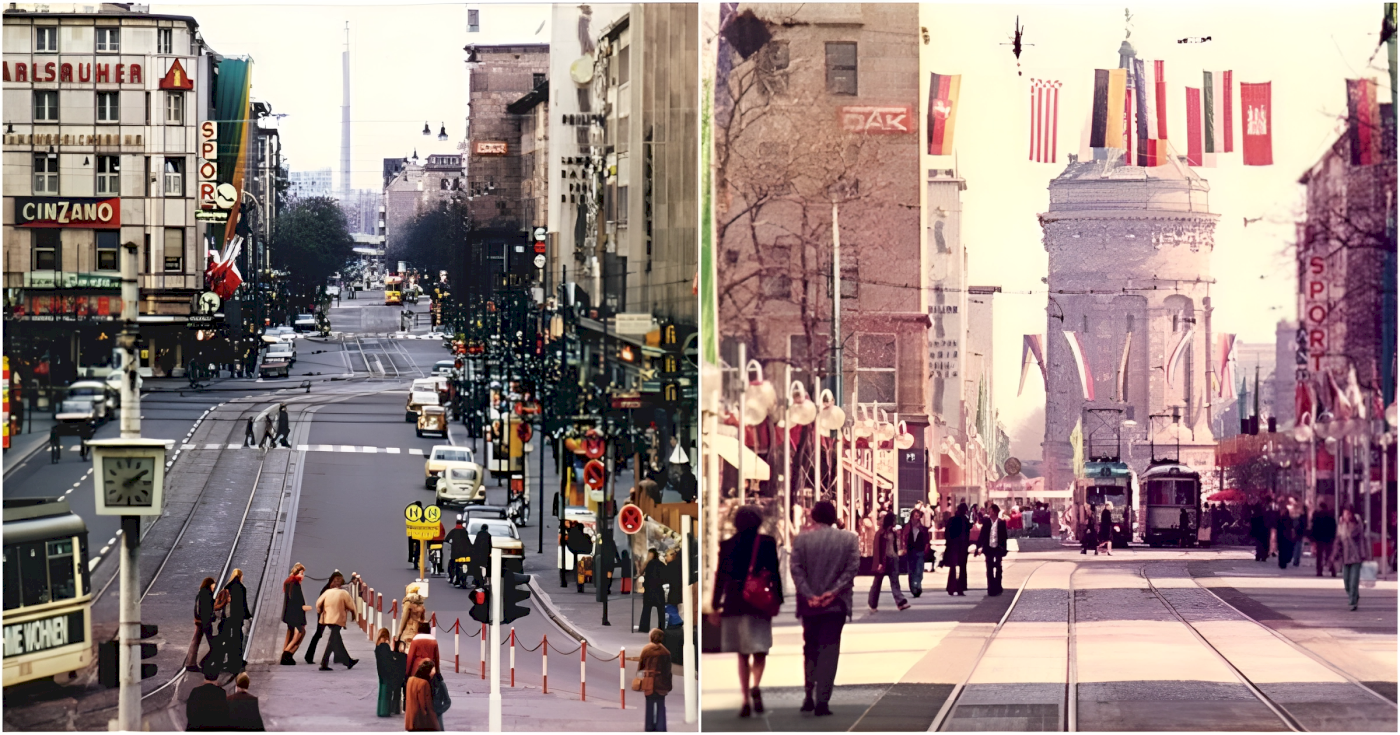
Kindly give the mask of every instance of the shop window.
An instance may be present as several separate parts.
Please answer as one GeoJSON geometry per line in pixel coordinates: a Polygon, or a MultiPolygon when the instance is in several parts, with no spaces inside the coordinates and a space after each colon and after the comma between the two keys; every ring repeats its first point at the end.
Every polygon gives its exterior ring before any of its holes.
{"type": "Polygon", "coordinates": [[[832,94],[853,95],[858,94],[857,73],[857,44],[853,42],[826,42],[827,91],[832,94]]]}
{"type": "Polygon", "coordinates": [[[181,272],[182,268],[185,242],[185,231],[181,228],[165,228],[164,233],[164,272],[181,272]]]}
{"type": "Polygon", "coordinates": [[[55,271],[62,270],[61,255],[61,232],[56,229],[37,229],[32,231],[33,271],[55,271]]]}
{"type": "Polygon", "coordinates": [[[96,194],[103,195],[118,196],[120,192],[120,158],[116,156],[97,156],[97,163],[96,194]]]}
{"type": "Polygon", "coordinates": [[[158,30],[158,35],[157,54],[173,54],[173,29],[165,28],[158,30]]]}
{"type": "Polygon", "coordinates": [[[115,271],[120,269],[119,262],[119,231],[96,231],[96,254],[97,270],[104,271],[115,271]]]}
{"type": "Polygon", "coordinates": [[[119,121],[119,92],[96,92],[96,99],[97,104],[96,115],[97,122],[106,122],[115,123],[119,121]]]}
{"type": "Polygon", "coordinates": [[[52,26],[48,27],[36,27],[35,46],[36,53],[57,53],[57,28],[52,26]]]}
{"type": "Polygon", "coordinates": [[[58,104],[58,91],[41,90],[33,92],[34,108],[33,120],[37,123],[44,122],[51,122],[55,123],[59,121],[58,104]]]}
{"type": "Polygon", "coordinates": [[[120,51],[120,32],[118,28],[112,27],[107,28],[98,28],[96,31],[96,51],[115,53],[120,51]]]}
{"type": "Polygon", "coordinates": [[[166,158],[164,166],[163,187],[164,196],[184,196],[183,176],[184,161],[180,158],[166,158]]]}
{"type": "Polygon", "coordinates": [[[33,190],[34,194],[58,194],[59,190],[58,173],[58,159],[56,154],[41,154],[34,155],[34,185],[33,190]]]}

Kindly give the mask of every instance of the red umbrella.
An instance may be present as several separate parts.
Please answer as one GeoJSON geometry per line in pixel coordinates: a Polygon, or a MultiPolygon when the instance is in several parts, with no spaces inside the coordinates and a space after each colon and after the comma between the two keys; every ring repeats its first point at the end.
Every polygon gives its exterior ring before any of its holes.
{"type": "Polygon", "coordinates": [[[1229,488],[1224,490],[1213,493],[1207,497],[1207,501],[1232,502],[1243,502],[1247,500],[1246,494],[1239,489],[1229,488]]]}

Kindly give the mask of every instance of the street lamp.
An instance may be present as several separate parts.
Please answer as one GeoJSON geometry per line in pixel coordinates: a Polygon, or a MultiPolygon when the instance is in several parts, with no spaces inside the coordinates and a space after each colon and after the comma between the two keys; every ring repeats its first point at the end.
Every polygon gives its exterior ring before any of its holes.
{"type": "Polygon", "coordinates": [[[445,128],[445,122],[441,126],[438,136],[438,141],[448,141],[449,137],[445,128]]]}
{"type": "Polygon", "coordinates": [[[423,128],[422,133],[425,137],[431,135],[431,131],[428,122],[427,124],[426,120],[423,128]]]}

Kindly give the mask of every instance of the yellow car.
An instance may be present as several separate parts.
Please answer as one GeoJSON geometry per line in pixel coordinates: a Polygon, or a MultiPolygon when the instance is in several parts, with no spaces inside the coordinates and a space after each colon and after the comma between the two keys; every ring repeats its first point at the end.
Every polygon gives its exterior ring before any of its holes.
{"type": "Polygon", "coordinates": [[[421,407],[426,405],[429,406],[438,406],[442,405],[440,396],[437,392],[419,391],[411,391],[406,405],[405,422],[412,422],[416,421],[421,407]]]}
{"type": "Polygon", "coordinates": [[[425,462],[425,487],[434,490],[437,486],[437,480],[442,477],[445,471],[451,468],[470,468],[480,472],[480,467],[474,461],[470,448],[447,445],[438,445],[433,448],[425,462]]]}
{"type": "Polygon", "coordinates": [[[442,406],[424,405],[420,409],[417,421],[416,435],[421,438],[426,433],[434,433],[444,438],[448,438],[447,419],[446,411],[442,406]]]}

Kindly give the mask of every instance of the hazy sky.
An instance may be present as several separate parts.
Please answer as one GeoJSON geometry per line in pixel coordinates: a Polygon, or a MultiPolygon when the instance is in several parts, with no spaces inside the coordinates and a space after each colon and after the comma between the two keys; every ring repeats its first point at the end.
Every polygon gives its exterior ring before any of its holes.
{"type": "MultiPolygon", "coordinates": [[[[1387,102],[1390,94],[1385,52],[1376,53],[1383,7],[1378,3],[1132,5],[1131,39],[1140,59],[1166,61],[1169,137],[1180,153],[1185,154],[1185,86],[1200,87],[1203,70],[1233,70],[1235,83],[1272,81],[1274,166],[1243,167],[1239,122],[1234,125],[1235,153],[1220,155],[1217,167],[1196,169],[1210,183],[1210,209],[1220,215],[1213,260],[1214,333],[1236,333],[1247,342],[1273,342],[1276,321],[1295,318],[1295,270],[1291,248],[1302,189],[1296,182],[1336,138],[1346,112],[1344,78],[1376,77],[1387,102]],[[1177,38],[1212,36],[1210,43],[1181,45],[1177,38]],[[1243,227],[1244,218],[1266,218],[1243,227]]],[[[1047,182],[1063,170],[1067,152],[1077,152],[1081,129],[1090,111],[1094,68],[1116,68],[1124,30],[1124,2],[1068,5],[1023,4],[938,6],[930,30],[934,72],[963,75],[954,143],[960,173],[965,179],[963,227],[972,285],[1001,285],[1007,292],[996,297],[995,358],[996,403],[1009,430],[1013,430],[1044,403],[1044,390],[1038,380],[1028,380],[1023,396],[1016,398],[1022,334],[1046,332],[1044,276],[1048,262],[1036,216],[1048,208],[1047,182]],[[1029,162],[1029,82],[1032,77],[1061,80],[1058,165],[1029,162]],[[1008,42],[1018,13],[1024,31],[1020,78],[1008,42]]],[[[1013,437],[1018,452],[1037,455],[1040,435],[1013,437]]],[[[952,158],[928,159],[947,167],[952,158]]]]}
{"type": "Polygon", "coordinates": [[[383,157],[455,152],[465,136],[466,94],[465,44],[549,43],[549,4],[492,5],[433,3],[239,3],[195,3],[151,6],[151,12],[194,16],[203,36],[216,52],[226,56],[250,55],[254,60],[252,96],[270,102],[274,112],[288,114],[281,121],[282,148],[292,171],[331,167],[339,185],[342,88],[342,61],[346,21],[350,22],[352,139],[351,144],[352,187],[380,189],[383,157]],[[467,33],[467,8],[480,9],[480,32],[467,33]],[[450,139],[439,143],[437,134],[444,123],[450,139]],[[421,135],[425,120],[431,128],[432,136],[421,135]]]}

